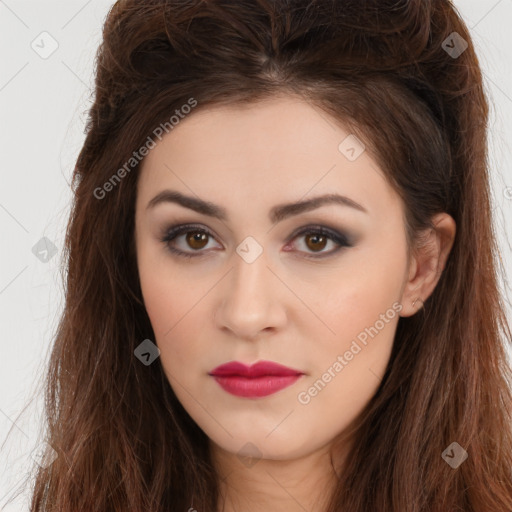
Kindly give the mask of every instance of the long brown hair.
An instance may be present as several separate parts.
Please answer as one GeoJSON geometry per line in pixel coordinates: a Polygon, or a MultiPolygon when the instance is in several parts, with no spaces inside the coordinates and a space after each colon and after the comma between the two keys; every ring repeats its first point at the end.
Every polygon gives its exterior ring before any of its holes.
{"type": "Polygon", "coordinates": [[[155,338],[141,296],[134,245],[134,212],[139,161],[126,165],[160,125],[172,129],[168,119],[178,108],[197,102],[189,115],[208,105],[250,103],[281,93],[295,94],[318,106],[362,139],[404,202],[408,241],[413,248],[434,214],[447,211],[457,223],[456,239],[446,266],[435,289],[418,314],[399,320],[391,358],[380,387],[361,415],[356,437],[327,511],[331,512],[512,511],[511,371],[506,358],[506,347],[512,340],[497,282],[498,255],[491,215],[487,149],[488,103],[484,94],[481,69],[467,27],[449,0],[236,0],[120,0],[110,9],[96,58],[95,95],[89,115],[85,142],[76,162],[73,178],[74,199],[65,240],[66,304],[56,334],[46,381],[47,442],[58,454],[53,464],[37,470],[30,511],[185,511],[216,512],[219,482],[209,457],[208,440],[176,399],[158,360],[146,367],[133,354],[142,340],[155,338]],[[467,451],[468,458],[454,470],[441,455],[455,441],[467,451]]]}

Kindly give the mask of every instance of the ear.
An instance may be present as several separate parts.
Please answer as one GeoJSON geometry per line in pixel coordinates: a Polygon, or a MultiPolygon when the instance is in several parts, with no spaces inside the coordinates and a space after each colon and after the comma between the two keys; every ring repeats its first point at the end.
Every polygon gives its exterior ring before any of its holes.
{"type": "Polygon", "coordinates": [[[402,308],[400,316],[405,317],[412,316],[423,307],[424,303],[434,290],[444,269],[455,238],[456,224],[453,218],[446,213],[440,213],[431,218],[434,228],[426,230],[421,236],[419,246],[413,249],[410,260],[407,279],[403,287],[401,300],[402,308]]]}

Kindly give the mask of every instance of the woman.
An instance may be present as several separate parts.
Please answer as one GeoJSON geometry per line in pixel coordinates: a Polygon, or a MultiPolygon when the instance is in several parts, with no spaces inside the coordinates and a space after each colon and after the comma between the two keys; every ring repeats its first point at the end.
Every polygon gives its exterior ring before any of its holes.
{"type": "Polygon", "coordinates": [[[38,469],[31,510],[243,511],[512,511],[512,452],[510,372],[504,350],[511,337],[495,276],[497,250],[492,229],[486,147],[488,108],[478,61],[467,27],[449,1],[198,1],[120,0],[110,9],[97,57],[95,98],[74,176],[75,199],[67,233],[67,293],[47,379],[48,450],[55,450],[55,461],[38,469]]]}

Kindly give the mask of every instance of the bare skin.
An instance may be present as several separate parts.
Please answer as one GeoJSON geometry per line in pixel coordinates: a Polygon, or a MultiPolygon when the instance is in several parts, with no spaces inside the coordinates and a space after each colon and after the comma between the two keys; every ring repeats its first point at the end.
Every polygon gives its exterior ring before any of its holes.
{"type": "Polygon", "coordinates": [[[435,288],[452,246],[456,228],[452,217],[441,213],[434,218],[435,227],[422,251],[410,254],[406,242],[402,200],[387,182],[367,149],[352,161],[338,146],[351,134],[314,107],[296,97],[283,96],[248,106],[217,107],[195,112],[183,120],[147,155],[140,171],[136,207],[136,242],[139,273],[145,305],[154,330],[162,364],[174,392],[192,418],[209,437],[212,456],[222,482],[218,510],[251,512],[323,510],[350,442],[337,443],[374,394],[388,363],[399,317],[414,315],[435,288]],[[297,382],[266,397],[252,398],[235,396],[225,391],[208,373],[223,362],[239,361],[248,365],[261,360],[273,361],[304,372],[297,382]],[[364,209],[332,203],[273,222],[268,215],[274,206],[336,193],[347,197],[364,209]],[[147,208],[149,201],[166,188],[215,204],[227,211],[222,220],[169,201],[147,208]],[[190,258],[170,252],[162,238],[171,226],[192,223],[196,226],[166,244],[194,256],[190,258]],[[293,236],[301,227],[324,226],[345,236],[348,245],[341,245],[329,237],[314,238],[315,230],[293,236]],[[198,228],[211,232],[202,239],[198,228]],[[373,336],[361,334],[373,326],[373,336]],[[242,254],[256,256],[250,263],[242,254]],[[334,470],[329,454],[334,450],[334,470]]]}

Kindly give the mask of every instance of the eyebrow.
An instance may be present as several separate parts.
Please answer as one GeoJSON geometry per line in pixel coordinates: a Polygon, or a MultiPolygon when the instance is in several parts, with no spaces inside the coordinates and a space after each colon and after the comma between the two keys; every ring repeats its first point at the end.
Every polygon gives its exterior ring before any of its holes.
{"type": "MultiPolygon", "coordinates": [[[[272,223],[277,223],[289,217],[313,210],[325,205],[332,204],[336,204],[352,208],[365,213],[368,213],[367,209],[353,200],[345,196],[337,194],[327,194],[302,201],[277,205],[272,208],[269,213],[269,217],[272,223]]],[[[162,203],[175,203],[205,215],[213,217],[222,220],[227,220],[228,215],[226,210],[222,207],[208,201],[185,195],[179,192],[166,189],[157,194],[146,206],[146,210],[151,209],[162,203]]]]}

